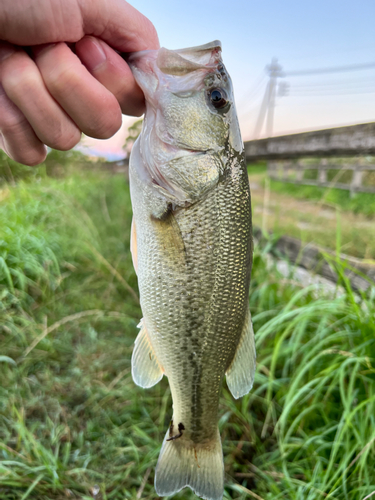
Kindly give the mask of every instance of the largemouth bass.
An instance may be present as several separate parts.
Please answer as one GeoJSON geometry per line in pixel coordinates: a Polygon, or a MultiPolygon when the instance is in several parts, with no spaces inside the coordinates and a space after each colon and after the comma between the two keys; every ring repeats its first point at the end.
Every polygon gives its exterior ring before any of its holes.
{"type": "Polygon", "coordinates": [[[170,495],[188,486],[199,496],[211,500],[222,500],[224,479],[223,455],[218,427],[218,409],[221,386],[225,374],[228,387],[235,398],[241,397],[251,389],[255,370],[255,346],[248,302],[248,297],[252,260],[251,209],[249,185],[240,132],[235,107],[231,80],[222,62],[220,42],[216,41],[199,47],[172,51],[164,48],[132,54],[129,60],[135,78],[145,94],[147,108],[141,134],[133,146],[129,171],[133,216],[131,247],[134,265],[137,272],[143,316],[132,356],[132,373],[135,383],[144,388],[154,386],[165,374],[169,380],[173,401],[173,416],[162,446],[156,469],[155,488],[158,496],[170,495]]]}

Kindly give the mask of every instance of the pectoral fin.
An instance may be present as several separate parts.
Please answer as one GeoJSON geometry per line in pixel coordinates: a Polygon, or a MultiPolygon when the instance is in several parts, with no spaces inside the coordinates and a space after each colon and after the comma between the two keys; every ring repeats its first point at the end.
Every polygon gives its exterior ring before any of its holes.
{"type": "Polygon", "coordinates": [[[132,256],[133,266],[135,270],[135,271],[137,275],[138,268],[137,247],[136,227],[135,225],[134,218],[133,216],[131,227],[130,247],[132,256]]]}
{"type": "Polygon", "coordinates": [[[233,396],[237,399],[248,393],[252,387],[254,378],[256,363],[256,354],[254,334],[252,324],[250,311],[248,310],[246,316],[240,341],[235,354],[233,360],[226,373],[226,379],[228,387],[233,396]]]}
{"type": "Polygon", "coordinates": [[[186,265],[186,255],[184,243],[182,237],[180,228],[172,211],[169,207],[161,218],[152,218],[154,229],[154,233],[158,241],[160,251],[164,260],[169,266],[174,267],[182,271],[186,265]]]}
{"type": "Polygon", "coordinates": [[[132,376],[135,383],[139,386],[144,388],[148,388],[153,386],[160,381],[163,376],[163,370],[156,356],[150,341],[149,335],[145,326],[141,320],[142,327],[136,339],[131,361],[132,369],[132,376]]]}

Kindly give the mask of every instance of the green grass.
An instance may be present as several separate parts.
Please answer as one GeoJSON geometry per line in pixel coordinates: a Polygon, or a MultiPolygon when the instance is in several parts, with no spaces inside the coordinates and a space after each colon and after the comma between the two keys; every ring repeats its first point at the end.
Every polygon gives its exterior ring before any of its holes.
{"type": "MultiPolygon", "coordinates": [[[[367,216],[371,216],[375,214],[375,194],[371,193],[356,193],[352,196],[350,191],[341,189],[327,188],[298,184],[299,185],[280,181],[270,180],[270,190],[292,196],[298,199],[316,201],[334,205],[345,211],[350,211],[354,213],[361,213],[367,216]]],[[[258,162],[248,165],[248,169],[249,175],[262,174],[267,175],[267,162],[258,162]]],[[[317,179],[318,169],[306,169],[304,172],[304,179],[317,179]]],[[[341,171],[339,182],[350,182],[353,171],[341,171]]],[[[364,174],[366,181],[372,186],[375,182],[375,173],[369,171],[364,174]]],[[[327,180],[330,181],[339,175],[337,170],[328,170],[327,175],[327,180]]],[[[317,162],[315,159],[309,161],[317,162]]]]}
{"type": "Polygon", "coordinates": [[[317,201],[326,203],[340,207],[342,210],[365,214],[367,216],[371,216],[375,214],[375,194],[369,193],[356,193],[351,197],[350,192],[346,190],[330,188],[321,188],[316,186],[298,185],[271,180],[270,183],[270,190],[277,192],[287,194],[299,199],[317,201]]]}
{"type": "MultiPolygon", "coordinates": [[[[136,499],[157,499],[153,486],[154,469],[161,444],[171,416],[171,400],[167,380],[146,391],[134,385],[130,372],[130,357],[141,313],[135,294],[137,287],[129,250],[131,212],[128,186],[122,177],[86,173],[61,180],[42,179],[39,183],[18,185],[2,192],[0,218],[0,498],[6,500],[60,500],[70,498],[105,500],[136,499]]],[[[375,310],[373,289],[361,297],[353,294],[348,283],[343,279],[344,291],[332,298],[316,287],[302,288],[292,278],[281,277],[267,258],[269,242],[264,248],[256,247],[250,301],[257,343],[258,365],[253,391],[236,402],[225,388],[221,399],[219,424],[223,442],[226,476],[225,498],[246,498],[302,500],[329,499],[361,500],[375,490],[375,310]]],[[[187,488],[174,498],[189,500],[196,498],[187,488]]]]}
{"type": "Polygon", "coordinates": [[[337,249],[335,238],[337,231],[337,221],[341,218],[341,252],[370,262],[374,262],[375,248],[375,227],[373,214],[375,213],[375,195],[366,193],[358,193],[351,197],[348,191],[336,189],[321,188],[314,186],[298,185],[269,179],[265,170],[253,173],[252,166],[248,167],[250,182],[252,189],[253,219],[255,225],[274,232],[280,235],[285,234],[299,239],[305,244],[315,244],[333,251],[337,249]]]}
{"type": "Polygon", "coordinates": [[[263,161],[258,161],[260,162],[248,164],[247,168],[249,174],[255,174],[266,173],[267,171],[267,162],[263,161]]]}

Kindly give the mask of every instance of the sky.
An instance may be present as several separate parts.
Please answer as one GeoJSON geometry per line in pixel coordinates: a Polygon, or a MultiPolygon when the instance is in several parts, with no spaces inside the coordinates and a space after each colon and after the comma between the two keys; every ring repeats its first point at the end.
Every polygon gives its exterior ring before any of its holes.
{"type": "MultiPolygon", "coordinates": [[[[375,121],[375,0],[255,0],[133,0],[132,4],[152,21],[158,32],[161,45],[169,49],[176,49],[203,44],[217,39],[221,40],[223,49],[222,58],[233,81],[238,116],[244,141],[266,136],[266,126],[255,131],[261,103],[269,79],[265,67],[270,63],[275,57],[285,73],[313,69],[335,68],[345,66],[373,63],[373,68],[366,69],[298,76],[287,75],[277,81],[287,90],[287,95],[278,95],[276,99],[272,135],[277,135],[375,121]]],[[[135,120],[124,117],[123,127],[117,135],[108,141],[85,140],[91,149],[115,157],[120,155],[127,128],[135,120]]]]}

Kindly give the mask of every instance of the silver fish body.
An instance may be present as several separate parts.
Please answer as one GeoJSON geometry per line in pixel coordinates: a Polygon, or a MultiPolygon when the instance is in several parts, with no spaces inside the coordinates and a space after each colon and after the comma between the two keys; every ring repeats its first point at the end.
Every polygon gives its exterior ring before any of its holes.
{"type": "Polygon", "coordinates": [[[218,41],[203,46],[175,51],[164,49],[133,54],[130,62],[135,78],[145,93],[147,109],[142,133],[134,145],[130,162],[130,181],[133,210],[132,247],[133,261],[137,270],[143,319],[132,357],[132,372],[135,382],[143,387],[150,387],[159,381],[164,374],[168,377],[173,400],[173,417],[162,447],[156,471],[155,485],[158,495],[170,495],[188,485],[200,496],[212,500],[221,499],[223,494],[223,459],[217,422],[220,390],[225,373],[229,389],[236,398],[245,394],[251,389],[255,367],[255,347],[248,302],[252,255],[250,190],[230,78],[221,60],[221,47],[218,41]]]}

